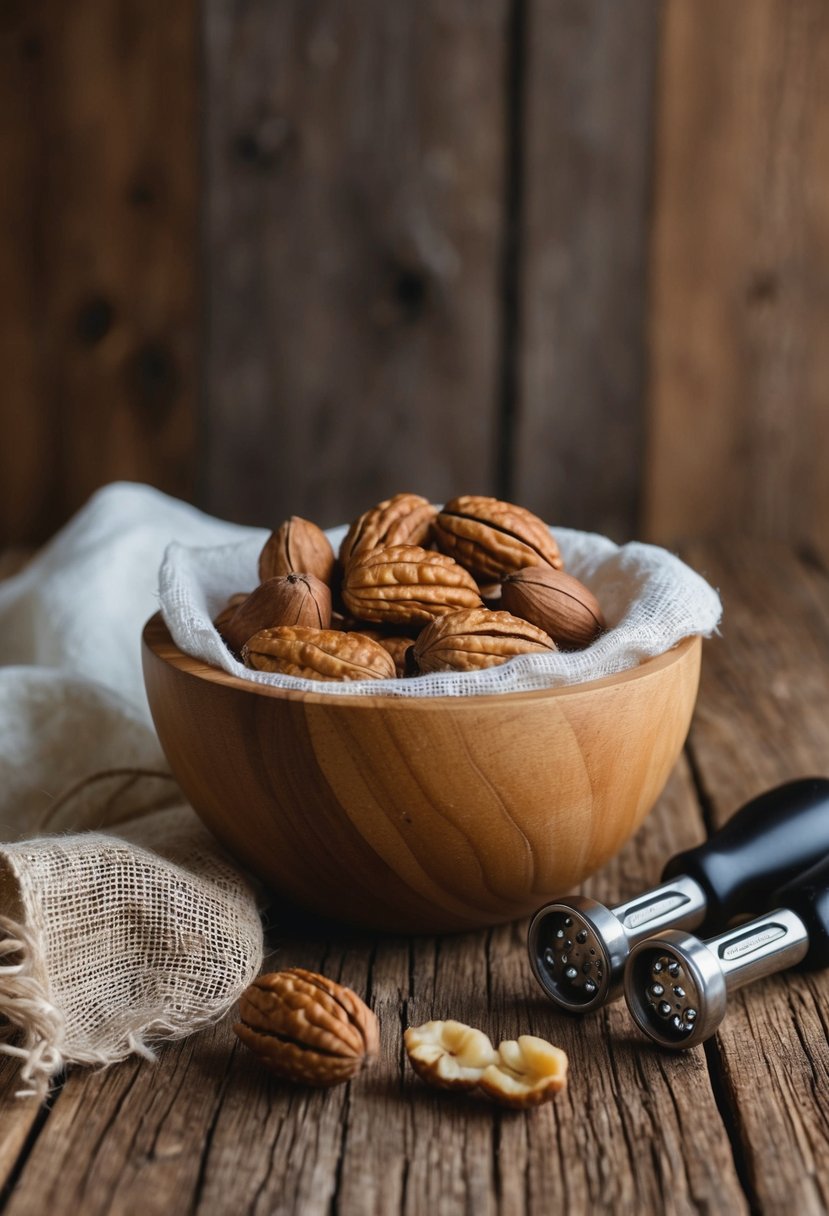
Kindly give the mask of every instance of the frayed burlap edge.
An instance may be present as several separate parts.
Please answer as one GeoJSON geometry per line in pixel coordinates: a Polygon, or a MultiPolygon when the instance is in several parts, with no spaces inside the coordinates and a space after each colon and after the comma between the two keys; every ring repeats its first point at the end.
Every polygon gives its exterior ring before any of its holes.
{"type": "Polygon", "coordinates": [[[18,1097],[33,1096],[43,1100],[47,1095],[52,1078],[61,1072],[65,1063],[63,1052],[65,1026],[63,1016],[51,1001],[43,972],[40,945],[36,936],[21,923],[7,916],[0,916],[0,1006],[7,1021],[0,1029],[3,1040],[22,1030],[22,1043],[0,1042],[0,1053],[23,1060],[19,1075],[23,1088],[15,1092],[18,1097]]]}

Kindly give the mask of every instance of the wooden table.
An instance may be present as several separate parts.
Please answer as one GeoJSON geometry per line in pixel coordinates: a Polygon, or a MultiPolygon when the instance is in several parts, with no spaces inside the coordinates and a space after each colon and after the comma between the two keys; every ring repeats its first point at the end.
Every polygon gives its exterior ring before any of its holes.
{"type": "MultiPolygon", "coordinates": [[[[351,1084],[321,1094],[270,1081],[235,1040],[230,1019],[181,1043],[161,1047],[157,1065],[137,1060],[100,1072],[73,1069],[43,1108],[14,1097],[14,1068],[0,1063],[0,1210],[6,1216],[50,1213],[228,1213],[367,1214],[674,1213],[826,1213],[829,1203],[829,978],[785,973],[753,985],[734,996],[719,1034],[704,1047],[676,1056],[654,1049],[636,1031],[619,1003],[579,1022],[561,1015],[541,997],[529,972],[523,923],[451,938],[377,939],[314,925],[284,911],[273,915],[270,968],[301,963],[349,984],[375,1008],[382,1027],[382,1055],[375,1067],[351,1084]],[[570,1054],[571,1083],[555,1102],[530,1114],[509,1113],[427,1089],[408,1069],[400,1041],[404,1026],[451,1015],[486,1029],[495,1040],[528,1031],[551,1038],[570,1054]]],[[[588,885],[589,893],[607,902],[630,896],[655,881],[667,856],[700,840],[751,795],[792,776],[829,772],[829,576],[809,559],[765,545],[724,550],[691,545],[684,556],[722,590],[726,613],[721,637],[705,644],[702,686],[688,747],[654,813],[629,847],[588,885]]]]}

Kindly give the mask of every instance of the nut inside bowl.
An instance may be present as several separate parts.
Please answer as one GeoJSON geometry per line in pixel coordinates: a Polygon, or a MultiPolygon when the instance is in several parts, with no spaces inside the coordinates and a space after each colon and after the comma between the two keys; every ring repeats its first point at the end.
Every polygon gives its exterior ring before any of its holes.
{"type": "Polygon", "coordinates": [[[157,731],[175,778],[203,821],[237,858],[275,890],[318,913],[377,930],[416,932],[459,931],[512,920],[571,890],[613,856],[639,826],[661,792],[686,737],[698,688],[701,639],[695,636],[635,668],[598,681],[542,691],[466,697],[331,696],[253,684],[180,652],[158,613],[143,629],[144,682],[157,731]]]}

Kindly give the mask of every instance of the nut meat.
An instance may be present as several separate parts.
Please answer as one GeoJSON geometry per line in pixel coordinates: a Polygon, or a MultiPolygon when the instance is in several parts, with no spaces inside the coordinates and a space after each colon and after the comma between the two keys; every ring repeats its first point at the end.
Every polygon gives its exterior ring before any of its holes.
{"type": "Polygon", "coordinates": [[[260,631],[248,640],[242,651],[242,661],[253,669],[320,681],[380,679],[394,679],[396,675],[394,660],[380,644],[361,634],[294,626],[281,626],[260,631]]]}
{"type": "Polygon", "coordinates": [[[377,623],[407,624],[429,622],[435,618],[462,608],[478,607],[483,604],[475,582],[471,575],[449,556],[414,546],[394,546],[388,548],[371,550],[353,559],[347,567],[342,586],[342,598],[347,609],[357,618],[377,623]]]}
{"type": "Polygon", "coordinates": [[[498,1062],[489,1066],[484,1072],[480,1082],[481,1091],[500,1104],[517,1109],[525,1109],[547,1102],[566,1085],[568,1062],[566,1053],[543,1039],[524,1034],[514,1041],[501,1041],[498,1050],[498,1062]]]}
{"type": "Polygon", "coordinates": [[[354,992],[318,974],[297,968],[262,975],[243,992],[240,1002],[240,1021],[233,1026],[237,1037],[276,1075],[292,1081],[322,1087],[335,1085],[354,1077],[378,1050],[379,1036],[376,1016],[354,992]]]}
{"type": "Polygon", "coordinates": [[[409,1027],[403,1035],[406,1051],[413,1070],[428,1084],[439,1088],[471,1091],[482,1094],[502,1105],[517,1109],[533,1108],[549,1100],[566,1085],[568,1062],[565,1052],[542,1039],[527,1034],[512,1041],[501,1041],[497,1051],[483,1032],[456,1021],[431,1021],[419,1027],[409,1027]]]}
{"type": "Polygon", "coordinates": [[[402,545],[424,546],[427,541],[436,512],[427,499],[411,493],[400,493],[370,509],[352,522],[340,546],[339,559],[344,568],[356,557],[373,549],[402,545]]]}
{"type": "Polygon", "coordinates": [[[478,1085],[487,1067],[496,1064],[499,1058],[486,1034],[457,1021],[431,1021],[418,1027],[408,1027],[404,1035],[405,1048],[413,1070],[428,1084],[442,1088],[472,1090],[478,1085]]]}
{"type": "Polygon", "coordinates": [[[548,633],[559,646],[577,648],[588,646],[606,627],[605,620],[598,602],[592,592],[578,580],[566,573],[542,566],[531,566],[509,576],[503,581],[501,601],[505,609],[531,622],[548,633]]]}
{"type": "Polygon", "coordinates": [[[482,607],[450,614],[438,619],[420,633],[412,648],[412,664],[420,674],[437,672],[478,670],[498,665],[519,654],[556,651],[555,643],[544,631],[524,620],[502,611],[491,611],[482,607]]]}
{"type": "Polygon", "coordinates": [[[311,521],[293,515],[272,533],[262,550],[259,559],[259,576],[261,583],[271,578],[294,573],[312,574],[325,583],[330,583],[335,561],[333,549],[323,531],[311,521]]]}
{"type": "Polygon", "coordinates": [[[438,514],[432,530],[440,550],[453,556],[482,583],[498,581],[508,574],[530,565],[545,564],[558,569],[564,566],[557,542],[544,522],[525,508],[489,497],[468,495],[451,499],[438,514]]]}

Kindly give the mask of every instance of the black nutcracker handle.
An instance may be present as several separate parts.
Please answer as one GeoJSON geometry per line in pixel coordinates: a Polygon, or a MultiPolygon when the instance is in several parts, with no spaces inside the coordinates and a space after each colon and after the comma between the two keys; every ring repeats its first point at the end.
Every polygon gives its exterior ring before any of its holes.
{"type": "Polygon", "coordinates": [[[803,969],[814,970],[829,967],[829,850],[822,860],[805,872],[778,889],[774,894],[772,906],[786,908],[796,913],[804,923],[809,937],[809,950],[801,965],[803,969]]]}
{"type": "Polygon", "coordinates": [[[771,893],[829,855],[829,779],[817,777],[800,779],[783,784],[754,798],[735,813],[722,828],[701,845],[674,856],[663,870],[663,880],[684,874],[695,880],[705,891],[707,899],[706,919],[699,931],[703,936],[713,928],[721,929],[738,913],[754,913],[786,904],[770,903],[771,893]]]}

